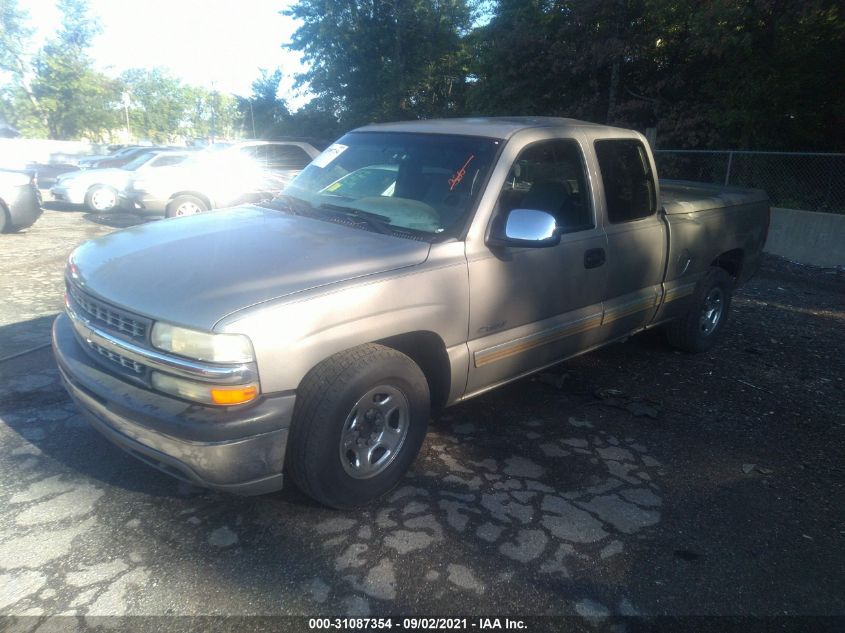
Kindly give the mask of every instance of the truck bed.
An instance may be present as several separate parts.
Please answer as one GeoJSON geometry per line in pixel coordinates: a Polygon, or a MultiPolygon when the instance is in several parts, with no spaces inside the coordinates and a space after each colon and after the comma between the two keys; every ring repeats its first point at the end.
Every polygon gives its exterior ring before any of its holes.
{"type": "Polygon", "coordinates": [[[747,280],[758,267],[769,224],[769,202],[765,192],[759,190],[683,181],[661,180],[659,186],[669,234],[669,246],[664,284],[667,300],[656,315],[655,322],[679,316],[686,308],[686,301],[669,299],[691,294],[697,282],[705,275],[711,266],[718,265],[728,270],[739,285],[747,280]]]}
{"type": "Polygon", "coordinates": [[[768,205],[768,197],[764,191],[755,189],[687,181],[673,180],[660,180],[660,190],[665,212],[669,215],[679,214],[758,203],[768,205]]]}

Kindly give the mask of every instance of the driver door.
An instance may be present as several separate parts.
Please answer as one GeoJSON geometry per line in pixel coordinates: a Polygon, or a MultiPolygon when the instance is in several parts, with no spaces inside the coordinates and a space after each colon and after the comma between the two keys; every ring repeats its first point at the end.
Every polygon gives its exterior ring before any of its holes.
{"type": "Polygon", "coordinates": [[[499,246],[491,247],[469,261],[470,309],[469,336],[470,366],[467,389],[468,395],[550,364],[600,342],[603,297],[607,282],[607,268],[604,263],[607,236],[596,220],[593,202],[587,180],[582,149],[575,139],[554,139],[529,144],[519,155],[499,196],[493,222],[501,221],[509,210],[520,208],[543,210],[555,216],[561,239],[557,246],[543,248],[499,246]]]}

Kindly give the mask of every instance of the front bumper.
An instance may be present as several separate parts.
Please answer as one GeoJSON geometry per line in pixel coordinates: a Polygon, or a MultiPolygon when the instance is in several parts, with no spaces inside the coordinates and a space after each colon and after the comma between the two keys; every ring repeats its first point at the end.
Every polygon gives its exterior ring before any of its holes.
{"type": "Polygon", "coordinates": [[[81,205],[85,203],[85,199],[86,189],[82,188],[74,188],[63,186],[55,186],[49,190],[54,200],[65,202],[72,204],[77,204],[81,205]]]}
{"type": "Polygon", "coordinates": [[[135,386],[106,371],[90,357],[77,339],[69,318],[62,313],[53,324],[53,348],[63,382],[69,393],[93,426],[115,444],[150,465],[180,479],[208,488],[247,495],[268,493],[282,488],[285,451],[295,397],[291,394],[263,398],[257,404],[244,407],[210,407],[189,403],[135,386]]]}

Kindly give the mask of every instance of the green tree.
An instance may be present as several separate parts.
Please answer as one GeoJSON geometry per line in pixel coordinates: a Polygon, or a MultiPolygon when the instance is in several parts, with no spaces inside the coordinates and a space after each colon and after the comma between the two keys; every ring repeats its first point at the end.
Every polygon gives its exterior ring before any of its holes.
{"type": "Polygon", "coordinates": [[[282,76],[282,70],[278,69],[271,73],[265,69],[260,69],[260,75],[252,84],[252,94],[246,98],[238,98],[238,109],[243,121],[243,127],[247,135],[256,138],[268,138],[285,133],[290,115],[284,100],[278,97],[278,91],[282,76]]]}
{"type": "Polygon", "coordinates": [[[27,135],[62,139],[86,137],[101,140],[113,129],[118,118],[119,87],[117,82],[94,70],[88,51],[92,38],[99,32],[96,22],[89,18],[87,3],[83,0],[57,0],[58,7],[63,17],[62,27],[33,58],[28,55],[28,40],[33,30],[26,24],[27,14],[18,8],[14,0],[3,0],[0,15],[3,25],[0,68],[11,76],[11,82],[3,91],[3,111],[10,122],[27,135]]]}
{"type": "Polygon", "coordinates": [[[159,68],[149,69],[130,69],[121,74],[120,78],[123,88],[130,96],[129,120],[131,133],[135,137],[156,142],[170,142],[178,135],[193,106],[190,93],[180,81],[159,68]]]}
{"type": "Polygon", "coordinates": [[[29,74],[31,61],[30,48],[30,40],[35,30],[29,24],[29,14],[25,9],[21,9],[17,0],[0,0],[0,72],[4,73],[15,79],[21,80],[29,74]]]}
{"type": "Polygon", "coordinates": [[[842,13],[838,3],[828,0],[808,0],[799,4],[788,0],[716,0],[704,3],[693,0],[582,0],[578,3],[542,0],[499,0],[489,23],[474,30],[467,39],[473,79],[467,100],[468,111],[480,114],[533,114],[562,115],[638,128],[657,127],[660,144],[690,147],[736,147],[770,149],[839,149],[843,146],[845,75],[832,60],[845,58],[842,13]]]}
{"type": "Polygon", "coordinates": [[[283,135],[292,136],[299,136],[326,141],[330,141],[341,135],[347,128],[342,127],[330,105],[320,98],[315,98],[291,114],[286,123],[288,128],[283,131],[283,135]]]}
{"type": "Polygon", "coordinates": [[[190,100],[194,106],[183,126],[183,132],[186,137],[208,139],[233,138],[241,136],[241,123],[238,98],[232,95],[207,90],[203,88],[188,86],[187,89],[190,100]]]}
{"type": "Polygon", "coordinates": [[[320,110],[333,113],[344,128],[370,121],[454,113],[462,108],[454,99],[462,92],[455,86],[464,82],[465,70],[462,58],[463,48],[461,36],[470,28],[471,10],[465,0],[301,0],[285,12],[302,23],[293,36],[290,49],[300,51],[311,68],[299,77],[320,99],[320,110]]]}
{"type": "Polygon", "coordinates": [[[129,116],[131,133],[134,137],[160,143],[173,143],[182,139],[207,138],[213,134],[217,137],[232,137],[235,133],[236,122],[238,118],[237,105],[234,97],[213,92],[201,87],[188,85],[159,68],[147,69],[130,69],[120,75],[121,89],[130,96],[129,116]]]}
{"type": "Polygon", "coordinates": [[[95,70],[88,51],[92,40],[100,31],[99,23],[89,16],[87,2],[83,0],[58,0],[57,5],[63,16],[62,27],[56,35],[47,42],[36,61],[32,91],[38,103],[38,108],[45,123],[50,137],[63,139],[90,136],[100,141],[110,129],[114,129],[118,120],[120,92],[118,83],[95,70]]]}
{"type": "Polygon", "coordinates": [[[20,7],[17,0],[0,0],[0,81],[4,80],[0,85],[0,116],[19,127],[24,123],[37,124],[39,118],[32,116],[37,110],[38,103],[31,91],[32,67],[31,40],[34,30],[29,24],[29,13],[20,7]]]}

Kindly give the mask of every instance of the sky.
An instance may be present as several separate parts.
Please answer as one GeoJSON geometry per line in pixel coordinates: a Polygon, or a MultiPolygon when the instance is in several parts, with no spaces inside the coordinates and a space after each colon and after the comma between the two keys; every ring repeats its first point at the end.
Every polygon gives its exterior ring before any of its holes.
{"type": "MultiPolygon", "coordinates": [[[[310,95],[293,89],[294,75],[304,69],[297,53],[285,50],[282,45],[289,42],[297,23],[278,12],[292,4],[292,0],[143,0],[136,2],[121,0],[89,0],[90,14],[98,18],[103,31],[92,43],[91,53],[99,70],[114,77],[129,68],[163,67],[187,83],[234,94],[247,95],[251,93],[251,84],[259,75],[259,69],[282,68],[283,78],[279,94],[293,110],[306,103],[310,95]]],[[[32,26],[36,28],[35,42],[37,46],[58,29],[61,17],[55,6],[55,0],[24,0],[18,5],[29,10],[32,26]]]]}

